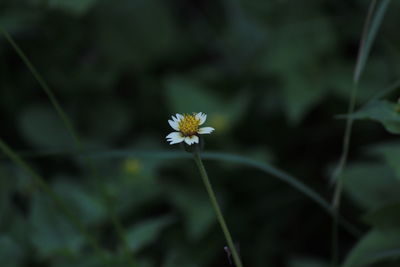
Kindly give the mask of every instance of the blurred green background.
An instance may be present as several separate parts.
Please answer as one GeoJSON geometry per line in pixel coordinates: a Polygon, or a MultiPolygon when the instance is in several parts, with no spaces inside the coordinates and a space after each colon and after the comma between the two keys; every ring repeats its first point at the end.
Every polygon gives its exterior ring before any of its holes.
{"type": "MultiPolygon", "coordinates": [[[[180,112],[206,112],[208,116],[206,124],[217,129],[212,135],[206,136],[206,150],[241,155],[279,168],[289,173],[330,201],[333,189],[330,178],[340,156],[345,121],[334,116],[346,113],[360,38],[369,3],[365,1],[226,0],[214,1],[152,0],[1,0],[0,5],[0,26],[12,36],[47,82],[70,118],[89,157],[100,175],[93,175],[83,158],[74,149],[74,142],[38,82],[4,36],[0,34],[0,137],[23,157],[40,174],[97,241],[111,266],[153,266],[229,266],[223,237],[194,162],[188,158],[177,159],[166,152],[179,151],[179,146],[169,146],[164,138],[171,130],[167,122],[171,115],[180,112]],[[130,262],[109,210],[116,214],[125,233],[126,247],[133,256],[130,262]]],[[[330,267],[332,218],[313,201],[275,177],[248,166],[230,163],[221,160],[204,161],[232,234],[237,243],[245,266],[330,267]]],[[[374,102],[357,113],[354,118],[381,121],[357,120],[354,128],[348,166],[345,170],[345,189],[341,213],[362,231],[362,236],[353,236],[339,227],[340,262],[348,261],[351,266],[363,266],[379,260],[374,266],[399,266],[400,242],[400,142],[395,134],[400,132],[400,115],[391,110],[400,94],[396,91],[380,102],[374,102]]],[[[49,196],[35,185],[31,176],[4,155],[0,155],[0,265],[5,267],[22,266],[106,266],[84,236],[49,196]]],[[[400,2],[392,1],[386,13],[360,84],[357,103],[359,107],[400,77],[400,37],[398,33],[400,2]]]]}

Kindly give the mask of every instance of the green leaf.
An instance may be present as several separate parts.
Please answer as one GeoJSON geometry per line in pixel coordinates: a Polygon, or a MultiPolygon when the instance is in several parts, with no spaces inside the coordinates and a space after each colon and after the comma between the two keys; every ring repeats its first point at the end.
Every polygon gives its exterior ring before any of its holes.
{"type": "Polygon", "coordinates": [[[400,230],[385,231],[377,230],[375,229],[366,234],[356,245],[351,251],[347,257],[342,267],[347,267],[370,266],[370,264],[376,263],[383,260],[392,259],[400,259],[400,230]]]}
{"type": "Polygon", "coordinates": [[[382,230],[391,229],[395,229],[400,230],[400,202],[396,203],[392,203],[379,208],[370,212],[363,217],[364,221],[382,230]]]}
{"type": "Polygon", "coordinates": [[[216,220],[215,214],[212,208],[205,192],[182,187],[178,186],[168,186],[166,191],[168,192],[169,198],[184,216],[185,220],[184,219],[187,234],[191,240],[197,241],[205,235],[212,225],[216,220]]]}
{"type": "Polygon", "coordinates": [[[97,223],[105,219],[106,219],[106,212],[103,204],[97,199],[83,189],[82,187],[67,180],[70,177],[63,177],[62,181],[57,181],[54,185],[54,189],[57,194],[64,200],[64,202],[69,204],[76,214],[84,224],[90,224],[97,223]]]}
{"type": "Polygon", "coordinates": [[[221,108],[221,102],[212,92],[207,90],[204,86],[197,82],[193,80],[186,79],[178,77],[171,77],[166,80],[167,94],[167,100],[172,111],[180,113],[203,112],[207,113],[218,112],[221,108]]]}
{"type": "Polygon", "coordinates": [[[330,265],[320,260],[307,258],[295,258],[290,260],[288,266],[291,267],[327,267],[330,265]]]}
{"type": "Polygon", "coordinates": [[[130,69],[133,67],[141,71],[154,62],[170,55],[176,49],[177,41],[182,36],[177,33],[175,22],[165,1],[157,0],[119,0],[117,5],[111,1],[102,1],[96,6],[93,33],[96,37],[99,48],[111,66],[126,67],[130,69]]]}
{"type": "Polygon", "coordinates": [[[12,267],[16,267],[21,266],[23,259],[23,252],[19,245],[12,239],[9,237],[5,235],[0,235],[0,261],[2,266],[12,267]]]}
{"type": "Polygon", "coordinates": [[[37,251],[39,258],[47,258],[59,253],[76,254],[83,245],[83,239],[82,237],[67,220],[53,205],[50,200],[42,196],[37,192],[32,199],[31,213],[29,217],[30,229],[30,239],[37,251]]]}
{"type": "Polygon", "coordinates": [[[334,29],[329,20],[322,18],[311,20],[306,20],[300,23],[298,19],[289,17],[281,22],[278,27],[271,34],[270,38],[274,40],[265,52],[265,56],[261,61],[261,68],[266,70],[269,76],[271,72],[280,76],[281,80],[285,109],[290,122],[294,124],[298,123],[307,113],[328,91],[328,85],[324,77],[331,74],[321,63],[321,58],[332,52],[335,46],[336,40],[334,29]]]}
{"type": "Polygon", "coordinates": [[[400,166],[399,162],[400,154],[400,143],[398,142],[387,142],[389,143],[378,144],[380,145],[373,146],[371,150],[373,154],[377,154],[382,156],[386,163],[394,170],[396,174],[396,178],[400,181],[400,166]]]}
{"type": "MultiPolygon", "coordinates": [[[[122,181],[113,181],[107,185],[107,189],[110,195],[115,199],[115,203],[119,203],[116,209],[118,213],[122,215],[127,213],[132,214],[136,212],[141,210],[143,206],[159,198],[163,193],[159,184],[154,178],[153,176],[147,176],[143,173],[136,177],[126,177],[126,175],[121,176],[122,181]]],[[[142,166],[141,166],[139,164],[139,168],[147,168],[142,166]]]]}
{"type": "Polygon", "coordinates": [[[128,229],[127,234],[127,241],[130,248],[135,252],[140,250],[154,242],[155,242],[160,235],[162,230],[163,230],[169,225],[175,221],[174,217],[170,215],[166,215],[161,217],[150,219],[143,221],[128,229]]]}
{"type": "Polygon", "coordinates": [[[2,218],[0,224],[0,228],[3,225],[5,220],[3,218],[6,218],[11,211],[11,200],[10,202],[11,195],[16,186],[15,187],[16,182],[14,181],[17,179],[10,179],[11,177],[10,172],[6,171],[5,164],[0,164],[0,218],[2,218]]]}
{"type": "Polygon", "coordinates": [[[49,7],[54,8],[60,9],[66,11],[75,15],[82,15],[88,11],[96,2],[98,0],[49,0],[48,3],[49,7]]]}
{"type": "MultiPolygon", "coordinates": [[[[284,88],[283,94],[285,99],[286,109],[287,114],[289,119],[292,124],[298,123],[307,113],[311,108],[319,102],[324,95],[326,91],[323,89],[325,88],[317,78],[306,77],[310,75],[299,73],[297,74],[293,74],[289,76],[285,83],[284,88]],[[313,80],[313,83],[310,83],[310,80],[313,80]]],[[[311,75],[315,75],[314,73],[311,75]]]]}
{"type": "Polygon", "coordinates": [[[34,146],[41,148],[49,148],[72,147],[72,138],[68,134],[62,121],[52,109],[42,106],[31,106],[22,111],[19,121],[19,127],[23,136],[28,141],[34,146]]]}
{"type": "Polygon", "coordinates": [[[227,11],[227,15],[226,19],[228,20],[224,31],[221,35],[219,42],[223,48],[221,52],[225,54],[225,58],[229,61],[229,67],[238,72],[243,71],[246,66],[251,65],[252,61],[257,55],[257,51],[266,46],[266,32],[265,25],[260,24],[259,22],[250,17],[243,14],[239,2],[230,1],[225,3],[227,11]]]}
{"type": "Polygon", "coordinates": [[[88,107],[85,113],[84,121],[90,140],[97,139],[102,143],[106,141],[114,140],[116,138],[120,135],[126,132],[128,128],[132,122],[130,115],[130,111],[128,107],[121,101],[115,98],[110,98],[98,101],[93,101],[93,106],[88,107]]]}
{"type": "Polygon", "coordinates": [[[383,164],[375,163],[356,163],[358,164],[349,165],[344,171],[341,178],[344,183],[344,188],[353,200],[366,209],[376,209],[385,204],[400,201],[400,194],[398,193],[400,189],[400,182],[395,177],[394,173],[383,164]]]}
{"type": "Polygon", "coordinates": [[[357,119],[364,119],[376,121],[381,123],[385,127],[388,132],[395,134],[400,134],[400,116],[399,105],[397,104],[386,101],[377,100],[370,103],[365,106],[360,110],[359,110],[354,113],[350,114],[350,118],[357,119]]]}
{"type": "Polygon", "coordinates": [[[27,28],[27,24],[31,27],[35,25],[40,18],[40,13],[34,9],[25,9],[27,10],[15,8],[14,10],[12,9],[7,10],[7,12],[2,12],[0,19],[0,27],[2,27],[11,33],[22,31],[27,28]]]}

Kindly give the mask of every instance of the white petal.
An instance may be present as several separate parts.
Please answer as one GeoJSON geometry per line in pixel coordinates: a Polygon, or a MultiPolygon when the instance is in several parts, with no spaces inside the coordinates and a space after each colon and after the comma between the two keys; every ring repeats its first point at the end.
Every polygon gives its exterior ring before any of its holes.
{"type": "Polygon", "coordinates": [[[204,113],[200,112],[196,114],[196,120],[197,118],[200,122],[199,123],[199,125],[201,125],[206,121],[207,115],[204,113]]]}
{"type": "Polygon", "coordinates": [[[214,128],[210,127],[203,127],[199,129],[198,132],[200,134],[209,134],[215,130],[214,128]]]}
{"type": "Polygon", "coordinates": [[[166,136],[168,143],[169,141],[171,145],[174,144],[179,143],[183,141],[184,141],[185,137],[184,138],[180,132],[173,132],[166,136]]]}
{"type": "Polygon", "coordinates": [[[174,130],[179,131],[179,123],[176,121],[168,120],[169,125],[170,125],[174,130]]]}
{"type": "Polygon", "coordinates": [[[173,122],[174,121],[179,123],[183,117],[182,115],[178,114],[176,114],[176,117],[172,115],[173,122]]]}
{"type": "Polygon", "coordinates": [[[199,141],[199,140],[198,136],[194,135],[193,136],[189,136],[184,138],[184,141],[189,145],[196,143],[200,142],[199,141]]]}
{"type": "Polygon", "coordinates": [[[176,116],[177,119],[175,120],[179,122],[180,121],[184,118],[184,116],[180,114],[177,113],[176,116]]]}

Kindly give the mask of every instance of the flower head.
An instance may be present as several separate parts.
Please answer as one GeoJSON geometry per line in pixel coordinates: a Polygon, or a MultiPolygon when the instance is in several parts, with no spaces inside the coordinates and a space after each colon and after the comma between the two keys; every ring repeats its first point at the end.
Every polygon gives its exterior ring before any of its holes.
{"type": "Polygon", "coordinates": [[[205,121],[207,117],[206,113],[198,112],[200,113],[186,114],[176,114],[174,118],[172,115],[172,120],[168,120],[170,126],[177,132],[173,132],[166,136],[167,140],[170,144],[174,144],[184,142],[189,145],[191,145],[195,143],[199,143],[199,139],[198,134],[210,134],[215,129],[211,127],[203,127],[199,128],[205,121]]]}

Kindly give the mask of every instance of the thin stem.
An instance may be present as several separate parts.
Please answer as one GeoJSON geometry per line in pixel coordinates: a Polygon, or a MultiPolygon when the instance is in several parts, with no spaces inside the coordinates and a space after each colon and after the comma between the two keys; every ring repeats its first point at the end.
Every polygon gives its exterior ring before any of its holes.
{"type": "Polygon", "coordinates": [[[216,214],[219,223],[221,227],[223,232],[229,248],[232,254],[234,262],[237,267],[243,267],[243,266],[233,242],[232,238],[225,221],[213,190],[206,171],[201,159],[199,152],[195,151],[193,154],[195,161],[209,196],[211,202],[216,214]]]}
{"type": "Polygon", "coordinates": [[[371,23],[376,3],[376,0],[372,0],[369,6],[367,17],[365,21],[359,47],[353,79],[353,86],[348,109],[348,114],[343,142],[342,153],[339,164],[334,174],[334,178],[336,185],[332,201],[332,206],[334,210],[334,219],[332,229],[332,267],[338,266],[337,265],[339,254],[338,218],[338,216],[340,209],[340,202],[343,189],[343,182],[341,178],[342,173],[347,163],[349,151],[350,141],[354,119],[349,115],[354,113],[356,101],[359,81],[368,57],[372,43],[376,33],[376,30],[370,37],[371,29],[371,23]]]}
{"type": "Polygon", "coordinates": [[[10,34],[0,26],[0,31],[4,36],[5,38],[10,44],[28,68],[32,74],[44,91],[48,97],[51,103],[62,120],[69,133],[78,147],[81,147],[80,141],[73,128],[73,126],[69,118],[61,106],[56,97],[46,82],[42,77],[34,66],[22,50],[16,43],[10,34]]]}
{"type": "MultiPolygon", "coordinates": [[[[340,160],[339,164],[334,174],[334,180],[337,182],[332,203],[333,208],[338,211],[340,204],[340,199],[343,185],[340,177],[347,162],[348,155],[350,143],[350,139],[352,131],[352,127],[354,120],[351,116],[347,117],[345,132],[343,140],[342,154],[340,160]]],[[[358,88],[358,83],[355,83],[353,87],[348,110],[348,114],[352,114],[354,112],[356,99],[358,88]]]]}
{"type": "Polygon", "coordinates": [[[370,4],[363,28],[362,35],[360,40],[358,53],[354,72],[353,81],[354,83],[358,83],[360,79],[361,75],[367,59],[370,47],[370,42],[367,43],[368,36],[370,28],[371,21],[374,9],[376,4],[376,0],[372,0],[370,4]],[[365,54],[366,50],[368,52],[365,54]]]}
{"type": "MultiPolygon", "coordinates": [[[[354,120],[351,116],[347,117],[345,132],[343,140],[343,144],[342,153],[339,164],[334,174],[334,181],[336,181],[336,186],[334,192],[332,203],[333,212],[332,241],[332,266],[335,267],[337,266],[339,255],[339,244],[338,227],[340,207],[340,202],[343,189],[343,182],[341,178],[341,175],[346,165],[348,157],[351,135],[352,131],[352,127],[354,120]]],[[[358,88],[358,83],[356,82],[353,87],[348,110],[348,114],[352,114],[355,109],[355,105],[358,88]]]]}
{"type": "Polygon", "coordinates": [[[339,217],[337,212],[335,210],[333,215],[332,232],[332,260],[331,265],[332,267],[336,267],[338,264],[339,253],[338,236],[338,223],[339,217]]]}

